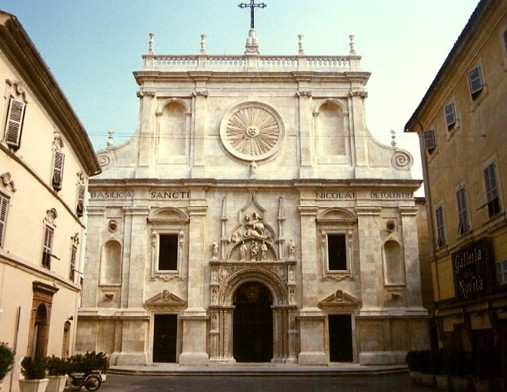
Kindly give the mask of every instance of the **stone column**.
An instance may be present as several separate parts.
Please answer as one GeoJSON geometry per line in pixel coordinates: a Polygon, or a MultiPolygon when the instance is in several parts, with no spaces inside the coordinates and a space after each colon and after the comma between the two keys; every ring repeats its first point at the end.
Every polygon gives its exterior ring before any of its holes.
{"type": "Polygon", "coordinates": [[[357,207],[356,211],[358,219],[359,257],[359,262],[361,283],[362,305],[361,312],[379,311],[382,303],[383,287],[382,273],[381,244],[379,219],[381,208],[377,207],[357,207]]]}
{"type": "Polygon", "coordinates": [[[141,91],[137,94],[141,100],[139,142],[138,140],[138,167],[143,167],[147,168],[151,165],[154,155],[154,126],[153,122],[155,110],[155,92],[149,91],[141,91]]]}
{"type": "Polygon", "coordinates": [[[182,351],[179,357],[179,363],[183,365],[202,365],[208,363],[208,356],[206,344],[207,317],[204,291],[209,285],[205,282],[206,250],[207,239],[206,232],[206,221],[207,207],[205,204],[205,190],[192,192],[192,196],[191,205],[189,209],[190,221],[189,225],[188,262],[188,286],[187,297],[188,307],[180,316],[182,323],[182,351]]]}
{"type": "Polygon", "coordinates": [[[193,106],[194,110],[193,113],[194,117],[193,128],[193,139],[191,143],[192,153],[192,172],[191,174],[192,178],[205,177],[205,163],[206,159],[205,148],[205,143],[207,135],[206,123],[207,115],[207,102],[208,92],[205,87],[205,82],[201,81],[198,81],[194,93],[193,106]]]}
{"type": "Polygon", "coordinates": [[[420,311],[424,311],[422,304],[422,297],[421,280],[419,260],[419,254],[416,217],[417,213],[417,207],[400,207],[401,222],[405,267],[406,280],[407,298],[407,306],[410,308],[416,308],[420,311]]]}
{"type": "Polygon", "coordinates": [[[311,106],[312,98],[312,94],[310,90],[301,90],[301,85],[299,90],[296,94],[298,98],[299,113],[299,130],[300,162],[300,177],[307,177],[311,176],[313,167],[313,146],[314,138],[312,137],[313,131],[312,110],[311,106]]]}
{"type": "Polygon", "coordinates": [[[325,331],[324,327],[325,315],[317,306],[318,302],[318,286],[319,282],[318,273],[318,264],[316,256],[317,244],[317,232],[316,221],[317,207],[313,206],[299,206],[301,222],[301,272],[302,308],[299,313],[300,333],[300,353],[298,358],[299,364],[306,365],[314,365],[327,364],[328,359],[325,350],[325,331]]]}

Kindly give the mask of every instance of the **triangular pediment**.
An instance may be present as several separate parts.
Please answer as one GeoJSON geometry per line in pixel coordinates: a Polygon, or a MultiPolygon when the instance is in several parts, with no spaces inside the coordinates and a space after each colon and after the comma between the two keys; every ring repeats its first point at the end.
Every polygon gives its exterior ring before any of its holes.
{"type": "Polygon", "coordinates": [[[186,306],[186,301],[185,301],[176,295],[172,293],[167,290],[163,290],[163,291],[147,300],[144,305],[144,306],[148,308],[159,307],[179,307],[186,306]]]}
{"type": "Polygon", "coordinates": [[[355,307],[360,305],[360,300],[348,293],[344,291],[339,289],[319,302],[318,306],[322,308],[329,307],[355,307]]]}

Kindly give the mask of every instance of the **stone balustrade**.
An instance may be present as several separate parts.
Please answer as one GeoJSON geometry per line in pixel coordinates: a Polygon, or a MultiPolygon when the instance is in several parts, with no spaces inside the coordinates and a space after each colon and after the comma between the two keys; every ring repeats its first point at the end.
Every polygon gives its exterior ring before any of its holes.
{"type": "Polygon", "coordinates": [[[300,70],[309,71],[320,71],[335,72],[356,71],[360,71],[360,56],[356,55],[330,56],[323,55],[317,56],[308,56],[304,55],[294,56],[247,55],[208,55],[204,54],[196,55],[163,55],[147,54],[143,56],[145,70],[181,71],[202,70],[220,71],[220,70],[236,72],[246,71],[254,69],[259,69],[264,72],[269,70],[278,71],[296,71],[300,70]]]}

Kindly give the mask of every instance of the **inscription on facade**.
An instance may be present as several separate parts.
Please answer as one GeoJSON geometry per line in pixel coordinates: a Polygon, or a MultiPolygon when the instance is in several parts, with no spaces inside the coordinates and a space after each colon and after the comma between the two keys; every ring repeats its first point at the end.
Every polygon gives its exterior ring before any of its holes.
{"type": "Polygon", "coordinates": [[[382,200],[393,200],[408,199],[412,199],[413,197],[413,193],[411,192],[405,192],[399,191],[401,192],[391,191],[371,191],[370,193],[370,197],[371,199],[382,200]]]}
{"type": "Polygon", "coordinates": [[[134,194],[133,192],[129,191],[93,191],[89,193],[92,200],[125,200],[133,198],[134,194]]]}
{"type": "Polygon", "coordinates": [[[316,193],[316,198],[320,200],[355,200],[356,196],[355,192],[345,191],[322,191],[316,193]]]}
{"type": "Polygon", "coordinates": [[[172,190],[159,190],[155,191],[153,190],[151,191],[150,192],[150,199],[155,200],[176,200],[189,199],[190,197],[190,191],[172,190]]]}

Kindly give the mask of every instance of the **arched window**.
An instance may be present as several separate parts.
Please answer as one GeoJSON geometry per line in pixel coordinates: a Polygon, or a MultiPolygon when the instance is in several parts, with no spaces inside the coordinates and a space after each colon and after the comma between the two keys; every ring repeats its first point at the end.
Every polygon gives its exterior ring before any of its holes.
{"type": "Polygon", "coordinates": [[[327,102],[321,106],[319,110],[317,132],[319,144],[319,153],[325,156],[345,155],[346,153],[345,126],[343,113],[340,107],[336,104],[332,102],[327,102]]]}
{"type": "Polygon", "coordinates": [[[165,106],[161,114],[159,124],[159,160],[163,161],[172,162],[174,157],[181,157],[186,155],[186,141],[187,140],[185,120],[185,110],[184,106],[177,102],[172,102],[165,106]]]}
{"type": "Polygon", "coordinates": [[[385,285],[405,285],[405,274],[402,251],[399,243],[393,240],[388,240],[384,245],[384,259],[385,285]]]}
{"type": "Polygon", "coordinates": [[[100,280],[101,284],[121,284],[121,246],[119,242],[112,240],[109,241],[103,246],[101,262],[101,278],[100,280]]]}

